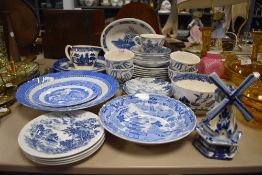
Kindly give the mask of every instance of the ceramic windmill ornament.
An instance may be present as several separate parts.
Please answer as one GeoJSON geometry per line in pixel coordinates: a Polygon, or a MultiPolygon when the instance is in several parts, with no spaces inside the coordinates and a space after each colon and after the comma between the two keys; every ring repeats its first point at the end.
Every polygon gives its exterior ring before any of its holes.
{"type": "Polygon", "coordinates": [[[209,158],[228,160],[232,159],[236,152],[238,147],[238,144],[242,135],[242,133],[238,128],[235,117],[235,112],[232,106],[234,106],[240,111],[244,118],[248,121],[252,119],[252,115],[244,106],[240,100],[242,94],[245,90],[248,87],[257,80],[259,79],[260,75],[258,72],[253,72],[255,73],[249,75],[242,83],[239,87],[234,89],[233,86],[228,86],[223,83],[216,73],[210,74],[210,78],[218,88],[215,94],[215,98],[217,105],[210,111],[206,114],[206,118],[201,121],[196,127],[196,131],[199,136],[193,141],[194,146],[205,156],[209,158]]]}

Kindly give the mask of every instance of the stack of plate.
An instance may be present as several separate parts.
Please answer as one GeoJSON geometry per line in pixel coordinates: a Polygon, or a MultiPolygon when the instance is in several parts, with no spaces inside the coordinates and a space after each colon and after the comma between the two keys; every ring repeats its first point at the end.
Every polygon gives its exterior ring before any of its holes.
{"type": "Polygon", "coordinates": [[[148,78],[146,77],[158,78],[167,80],[168,78],[168,69],[170,57],[169,53],[170,55],[171,50],[169,48],[163,47],[156,49],[154,53],[145,53],[141,50],[141,46],[136,45],[131,48],[131,51],[135,54],[134,65],[135,65],[134,70],[134,77],[141,77],[148,78]]]}
{"type": "Polygon", "coordinates": [[[33,79],[20,86],[16,93],[16,97],[18,101],[26,106],[37,109],[49,111],[68,111],[82,109],[94,106],[99,104],[111,98],[118,91],[119,85],[117,81],[112,77],[108,75],[96,72],[84,71],[68,71],[50,74],[49,74],[33,79]]]}
{"type": "Polygon", "coordinates": [[[168,66],[155,68],[142,67],[137,65],[134,65],[134,73],[133,77],[136,78],[136,77],[147,78],[156,78],[166,80],[168,80],[168,66]]]}
{"type": "Polygon", "coordinates": [[[98,116],[90,112],[83,111],[79,110],[80,111],[68,112],[55,112],[44,114],[34,119],[24,126],[20,132],[18,138],[18,143],[22,151],[26,157],[32,161],[40,164],[51,165],[60,165],[72,163],[79,161],[88,157],[97,151],[102,145],[105,139],[104,130],[99,123],[98,116]]]}

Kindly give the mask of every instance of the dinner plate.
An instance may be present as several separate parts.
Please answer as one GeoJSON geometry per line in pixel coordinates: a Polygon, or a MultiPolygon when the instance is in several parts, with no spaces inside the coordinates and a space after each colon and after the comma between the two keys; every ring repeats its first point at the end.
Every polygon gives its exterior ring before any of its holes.
{"type": "Polygon", "coordinates": [[[132,18],[123,18],[113,22],[106,26],[106,27],[103,31],[100,38],[100,42],[102,47],[105,52],[110,50],[119,49],[129,49],[136,44],[134,42],[133,40],[135,36],[146,33],[149,34],[155,34],[154,30],[150,25],[143,21],[138,19],[132,18]]]}
{"type": "Polygon", "coordinates": [[[78,154],[83,151],[88,149],[98,142],[103,135],[104,131],[100,124],[98,120],[98,116],[90,112],[80,110],[76,111],[58,112],[53,112],[41,115],[38,117],[32,120],[23,127],[19,134],[18,139],[18,143],[23,152],[32,157],[44,158],[48,159],[57,158],[61,158],[78,154]]]}
{"type": "Polygon", "coordinates": [[[114,135],[121,138],[132,142],[146,144],[161,144],[175,141],[181,139],[185,137],[193,131],[196,125],[196,117],[192,110],[188,107],[182,103],[176,100],[166,96],[157,95],[149,94],[134,94],[136,95],[122,96],[118,97],[112,100],[106,104],[100,109],[99,114],[101,123],[105,129],[114,135]]]}
{"type": "Polygon", "coordinates": [[[112,77],[106,74],[101,73],[97,72],[85,71],[64,71],[66,72],[61,72],[49,74],[42,76],[38,77],[27,82],[20,86],[17,91],[16,96],[17,101],[28,107],[47,111],[69,111],[87,108],[97,105],[113,97],[118,90],[119,86],[118,82],[112,77]],[[94,99],[90,101],[77,105],[70,106],[64,107],[53,107],[43,106],[36,103],[33,103],[31,98],[29,95],[34,88],[41,85],[42,83],[51,82],[58,79],[62,81],[83,81],[90,82],[94,83],[100,87],[102,92],[94,99]]]}
{"type": "Polygon", "coordinates": [[[82,155],[78,156],[78,157],[66,160],[56,161],[48,161],[36,159],[25,154],[26,157],[32,161],[39,164],[47,165],[51,165],[55,166],[56,165],[64,165],[74,163],[82,160],[90,156],[96,152],[103,144],[105,139],[104,138],[100,140],[102,141],[99,141],[97,145],[91,150],[82,155]]]}
{"type": "MultiPolygon", "coordinates": [[[[54,69],[57,71],[63,71],[78,70],[74,67],[73,63],[72,63],[67,59],[69,58],[61,58],[54,62],[54,63],[52,67],[54,69]]],[[[92,70],[88,70],[91,71],[95,71],[100,72],[105,71],[104,57],[103,56],[99,56],[97,61],[94,66],[92,70]]]]}
{"type": "Polygon", "coordinates": [[[102,91],[100,87],[96,84],[90,81],[82,81],[78,80],[78,81],[63,79],[64,80],[58,79],[52,81],[40,84],[40,85],[33,88],[29,93],[29,98],[33,103],[37,103],[44,106],[57,107],[70,106],[79,104],[92,100],[102,93],[102,91]]]}
{"type": "Polygon", "coordinates": [[[161,95],[170,96],[172,95],[172,88],[170,83],[161,79],[153,78],[136,78],[128,81],[123,85],[123,89],[125,93],[129,95],[133,95],[139,93],[157,94],[161,95]]]}

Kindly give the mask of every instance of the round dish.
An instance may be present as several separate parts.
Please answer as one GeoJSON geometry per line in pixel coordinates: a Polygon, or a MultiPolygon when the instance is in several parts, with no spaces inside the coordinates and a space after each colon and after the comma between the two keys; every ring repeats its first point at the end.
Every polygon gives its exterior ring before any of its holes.
{"type": "Polygon", "coordinates": [[[100,38],[100,43],[102,47],[105,52],[110,50],[119,49],[126,49],[130,50],[131,47],[135,45],[133,38],[138,35],[145,33],[151,34],[155,34],[154,30],[150,25],[143,21],[138,19],[130,18],[123,18],[113,22],[106,26],[106,27],[103,31],[100,38]]]}
{"type": "Polygon", "coordinates": [[[89,149],[94,145],[102,138],[104,134],[104,130],[99,123],[97,115],[90,112],[79,110],[81,111],[63,112],[53,112],[41,115],[38,117],[32,120],[23,127],[19,134],[18,139],[18,143],[23,152],[32,157],[46,159],[59,159],[69,157],[80,154],[82,152],[89,149]]]}
{"type": "Polygon", "coordinates": [[[50,111],[69,111],[87,108],[97,105],[113,97],[118,90],[119,86],[118,82],[112,77],[108,75],[96,72],[86,71],[67,71],[65,72],[61,72],[49,74],[33,79],[25,83],[18,88],[16,95],[17,100],[24,105],[33,108],[41,110],[50,111]],[[103,92],[99,95],[93,100],[78,105],[65,107],[58,107],[60,108],[52,107],[42,106],[38,104],[32,102],[32,101],[29,97],[29,95],[33,88],[37,87],[43,83],[52,81],[57,79],[69,81],[89,81],[94,83],[100,87],[102,91],[103,92]]]}
{"type": "Polygon", "coordinates": [[[192,110],[180,102],[174,99],[165,96],[148,94],[134,94],[136,95],[125,96],[121,96],[112,100],[103,106],[100,110],[99,114],[101,123],[105,129],[114,135],[121,138],[132,142],[144,144],[160,144],[172,142],[176,141],[185,137],[191,133],[194,129],[196,125],[196,117],[192,110]]]}

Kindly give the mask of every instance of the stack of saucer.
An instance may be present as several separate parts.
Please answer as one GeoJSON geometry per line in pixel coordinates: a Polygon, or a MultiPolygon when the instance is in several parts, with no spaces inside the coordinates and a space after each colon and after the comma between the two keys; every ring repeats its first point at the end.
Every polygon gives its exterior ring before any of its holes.
{"type": "Polygon", "coordinates": [[[42,115],[34,119],[24,126],[20,132],[18,138],[18,143],[22,151],[27,158],[36,163],[47,165],[60,165],[73,163],[79,161],[88,157],[97,151],[102,145],[104,141],[105,137],[104,130],[101,126],[98,120],[98,116],[90,112],[79,110],[80,111],[68,112],[53,112],[42,115]]]}
{"type": "Polygon", "coordinates": [[[134,77],[151,78],[157,78],[164,79],[164,80],[168,79],[168,69],[170,58],[169,53],[170,55],[171,49],[162,46],[157,49],[154,50],[154,52],[147,52],[149,53],[142,51],[142,50],[140,46],[136,45],[131,48],[131,51],[135,54],[134,65],[134,77]]]}

